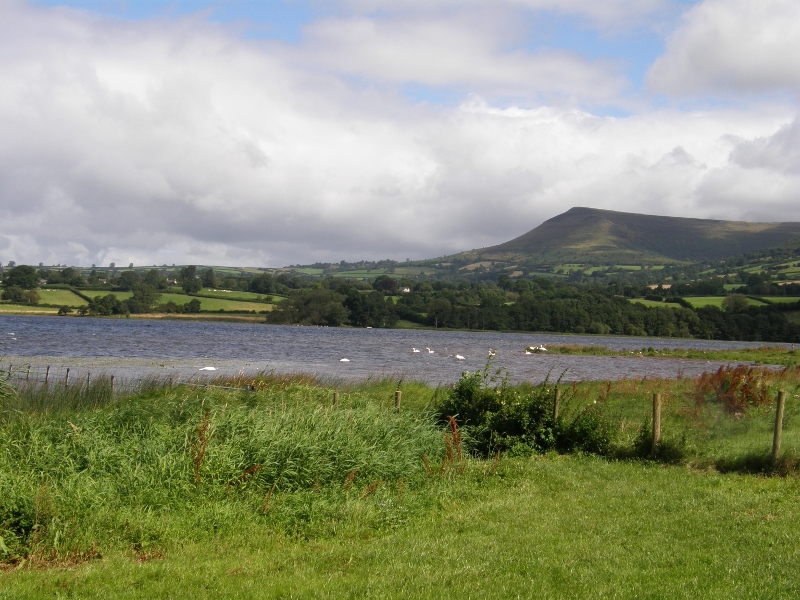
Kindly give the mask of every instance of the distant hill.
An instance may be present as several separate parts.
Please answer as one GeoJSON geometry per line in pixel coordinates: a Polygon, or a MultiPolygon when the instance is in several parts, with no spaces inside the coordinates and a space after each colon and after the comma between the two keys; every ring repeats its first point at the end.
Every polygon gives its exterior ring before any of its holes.
{"type": "Polygon", "coordinates": [[[579,207],[575,207],[564,213],[546,221],[534,229],[512,240],[496,246],[466,252],[447,258],[458,262],[484,260],[537,262],[541,263],[570,262],[609,264],[692,262],[720,259],[777,246],[800,236],[800,222],[763,223],[656,216],[579,207]]]}

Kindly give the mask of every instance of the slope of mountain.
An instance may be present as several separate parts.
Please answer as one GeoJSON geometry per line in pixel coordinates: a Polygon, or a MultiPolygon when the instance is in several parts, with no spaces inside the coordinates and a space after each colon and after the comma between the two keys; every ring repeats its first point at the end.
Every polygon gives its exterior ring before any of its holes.
{"type": "Polygon", "coordinates": [[[556,262],[589,262],[604,264],[640,262],[654,264],[672,262],[694,262],[719,259],[777,246],[800,236],[800,222],[765,223],[700,219],[646,215],[580,207],[576,207],[548,220],[529,232],[500,245],[462,253],[448,258],[458,262],[479,260],[518,261],[545,263],[556,262]]]}

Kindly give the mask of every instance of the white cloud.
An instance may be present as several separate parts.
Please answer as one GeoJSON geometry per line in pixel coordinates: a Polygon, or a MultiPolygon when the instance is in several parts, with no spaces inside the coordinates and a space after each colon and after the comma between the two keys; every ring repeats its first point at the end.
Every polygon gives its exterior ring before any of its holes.
{"type": "Polygon", "coordinates": [[[655,90],[672,94],[696,94],[710,91],[755,94],[787,90],[795,93],[800,91],[800,5],[796,0],[706,0],[686,12],[682,23],[668,39],[666,51],[654,64],[649,74],[649,80],[655,90]]]}
{"type": "Polygon", "coordinates": [[[412,15],[389,18],[359,17],[326,19],[306,27],[307,44],[299,51],[304,62],[335,73],[363,77],[370,81],[396,84],[415,83],[433,86],[453,86],[461,90],[496,97],[561,97],[592,102],[610,101],[625,87],[625,81],[615,73],[612,61],[589,61],[576,54],[563,51],[529,51],[507,49],[514,42],[519,42],[523,32],[505,13],[480,11],[439,16],[412,15]]]}
{"type": "Polygon", "coordinates": [[[0,260],[96,264],[196,263],[272,265],[340,259],[427,257],[503,242],[576,205],[681,216],[728,218],[755,216],[800,220],[795,170],[790,159],[799,145],[794,107],[757,107],[703,112],[647,111],[627,117],[601,117],[570,105],[519,108],[495,106],[495,92],[591,94],[584,78],[600,89],[611,80],[591,63],[569,59],[549,84],[538,70],[551,57],[503,53],[494,25],[471,37],[470,20],[450,24],[402,17],[395,32],[375,19],[326,20],[310,27],[308,40],[298,48],[239,39],[235,32],[197,18],[124,23],[72,11],[36,9],[15,3],[0,11],[0,260]],[[412,105],[386,83],[414,79],[433,84],[462,84],[477,92],[455,107],[412,105]],[[472,74],[461,53],[476,65],[472,74]],[[390,61],[405,52],[415,58],[390,61]],[[361,56],[359,48],[383,56],[361,56]]]}

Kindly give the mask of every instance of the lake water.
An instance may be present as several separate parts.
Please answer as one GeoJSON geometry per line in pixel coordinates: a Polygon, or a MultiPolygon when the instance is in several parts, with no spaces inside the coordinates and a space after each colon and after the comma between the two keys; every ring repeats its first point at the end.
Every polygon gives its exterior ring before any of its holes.
{"type": "Polygon", "coordinates": [[[86,371],[131,378],[146,374],[188,378],[210,373],[202,367],[216,367],[214,374],[263,371],[310,373],[349,380],[388,375],[437,383],[453,383],[464,370],[480,370],[486,363],[489,348],[497,350],[495,365],[507,368],[513,380],[542,381],[549,373],[556,377],[566,370],[564,380],[611,380],[649,376],[669,378],[694,375],[717,368],[724,362],[671,359],[524,354],[525,346],[566,344],[599,345],[618,350],[639,350],[646,347],[715,349],[757,347],[759,343],[710,341],[686,339],[564,335],[553,334],[326,328],[246,323],[57,317],[0,316],[0,367],[33,365],[34,370],[47,364],[55,369],[71,367],[73,378],[86,371]]]}

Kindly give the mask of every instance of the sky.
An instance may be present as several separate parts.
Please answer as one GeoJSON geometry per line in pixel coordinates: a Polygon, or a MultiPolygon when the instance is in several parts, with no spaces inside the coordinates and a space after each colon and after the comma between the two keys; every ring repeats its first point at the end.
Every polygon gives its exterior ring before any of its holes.
{"type": "Polygon", "coordinates": [[[795,0],[443,0],[174,0],[0,0],[0,263],[103,265],[201,264],[268,267],[346,260],[423,259],[502,243],[575,206],[673,216],[756,221],[800,221],[800,3],[795,0]]]}

